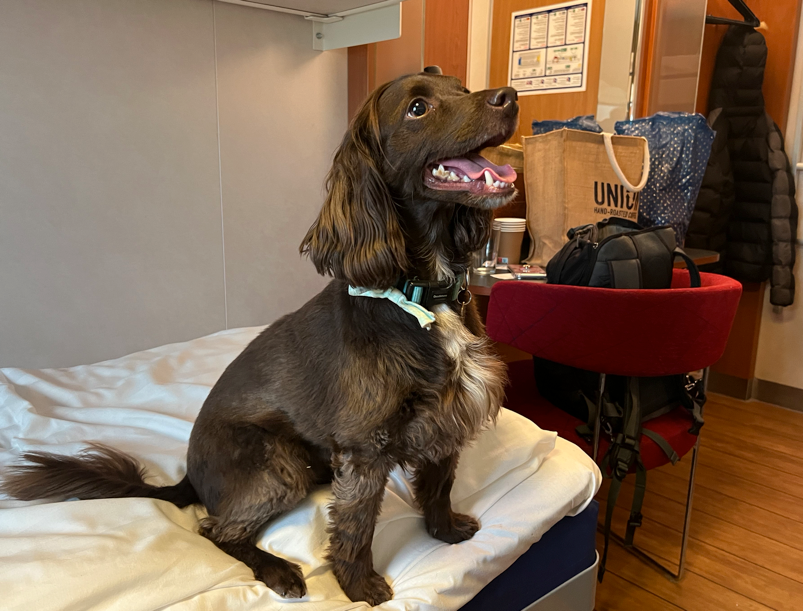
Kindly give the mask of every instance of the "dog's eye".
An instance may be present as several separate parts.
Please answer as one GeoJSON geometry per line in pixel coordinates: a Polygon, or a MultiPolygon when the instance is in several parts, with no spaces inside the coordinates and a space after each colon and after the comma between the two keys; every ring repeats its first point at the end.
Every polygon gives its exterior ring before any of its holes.
{"type": "Polygon", "coordinates": [[[426,114],[429,109],[429,105],[423,100],[417,99],[412,102],[408,108],[407,116],[413,118],[419,118],[426,114]]]}

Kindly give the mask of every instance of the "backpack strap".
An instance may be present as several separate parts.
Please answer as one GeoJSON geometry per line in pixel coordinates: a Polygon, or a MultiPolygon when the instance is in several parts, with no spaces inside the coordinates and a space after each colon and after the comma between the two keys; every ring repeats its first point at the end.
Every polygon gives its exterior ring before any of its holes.
{"type": "Polygon", "coordinates": [[[553,284],[563,284],[563,271],[567,262],[575,252],[583,248],[583,242],[587,242],[592,243],[596,241],[595,237],[597,232],[596,225],[589,224],[570,229],[567,233],[568,241],[561,249],[558,253],[551,258],[546,267],[547,277],[547,282],[553,284]]]}
{"type": "MultiPolygon", "coordinates": [[[[594,433],[594,429],[598,409],[598,405],[589,399],[587,395],[582,391],[581,394],[586,403],[588,412],[588,418],[586,423],[576,426],[575,431],[579,436],[588,440],[592,440],[594,433]]],[[[592,457],[593,460],[596,457],[592,457]]]]}
{"type": "Polygon", "coordinates": [[[669,459],[672,465],[675,465],[680,458],[670,444],[660,435],[648,429],[643,429],[642,434],[649,438],[659,446],[669,459]]]}
{"type": "Polygon", "coordinates": [[[707,400],[702,379],[698,380],[692,380],[687,383],[691,376],[679,376],[681,388],[681,402],[689,412],[693,419],[693,424],[689,431],[690,434],[698,435],[704,423],[702,413],[703,407],[707,400]]]}
{"type": "MultiPolygon", "coordinates": [[[[608,494],[604,532],[605,541],[603,555],[598,572],[598,581],[602,581],[604,575],[610,536],[612,516],[621,487],[622,482],[634,464],[643,466],[639,457],[641,429],[641,407],[638,378],[629,376],[626,380],[627,390],[625,400],[622,431],[615,437],[602,463],[602,472],[612,479],[608,494]]],[[[628,527],[630,530],[630,522],[640,522],[640,509],[644,496],[642,492],[637,506],[635,502],[640,495],[635,495],[628,527]]],[[[646,470],[640,480],[637,479],[637,486],[641,482],[642,486],[646,489],[646,470]]]]}
{"type": "Polygon", "coordinates": [[[641,526],[643,517],[641,511],[646,490],[646,484],[647,472],[640,457],[636,460],[636,479],[633,500],[631,506],[631,512],[628,520],[624,542],[624,545],[628,547],[632,546],[635,533],[635,529],[641,526]]]}
{"type": "MultiPolygon", "coordinates": [[[[587,405],[588,411],[588,420],[586,424],[578,425],[575,429],[578,435],[590,441],[594,435],[594,428],[596,421],[598,405],[589,399],[585,393],[581,393],[587,405]]],[[[602,410],[602,417],[608,419],[617,418],[621,418],[623,414],[622,408],[617,404],[609,400],[607,394],[603,394],[601,398],[602,410]]]]}
{"type": "MultiPolygon", "coordinates": [[[[604,529],[604,546],[602,558],[601,558],[598,571],[598,580],[601,584],[603,580],[606,566],[613,512],[621,489],[622,480],[613,478],[610,486],[608,492],[604,529]]],[[[605,471],[605,467],[607,463],[609,455],[607,455],[603,461],[603,474],[605,471]]]]}
{"type": "Polygon", "coordinates": [[[701,285],[701,278],[699,270],[697,266],[691,258],[680,247],[676,247],[673,252],[673,262],[675,258],[681,258],[686,264],[690,277],[690,287],[695,288],[699,288],[701,285]]]}

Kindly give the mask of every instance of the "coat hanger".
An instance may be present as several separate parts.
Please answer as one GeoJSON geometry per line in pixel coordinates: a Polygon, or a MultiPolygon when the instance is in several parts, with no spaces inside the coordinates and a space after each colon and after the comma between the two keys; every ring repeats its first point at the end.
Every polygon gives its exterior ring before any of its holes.
{"type": "Polygon", "coordinates": [[[727,25],[740,25],[755,28],[760,25],[760,21],[747,5],[744,0],[729,0],[729,3],[743,16],[744,21],[721,17],[706,15],[705,24],[727,25]]]}

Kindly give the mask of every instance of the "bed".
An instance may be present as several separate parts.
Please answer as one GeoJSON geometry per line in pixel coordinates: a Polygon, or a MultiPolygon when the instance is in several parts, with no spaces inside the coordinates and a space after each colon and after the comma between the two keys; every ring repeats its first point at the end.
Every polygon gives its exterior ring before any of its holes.
{"type": "MultiPolygon", "coordinates": [[[[375,567],[393,585],[394,599],[378,607],[383,610],[490,609],[507,610],[564,608],[591,611],[593,605],[594,533],[597,503],[591,501],[600,484],[600,471],[581,449],[510,411],[502,410],[497,426],[489,429],[462,455],[452,496],[456,510],[479,517],[482,527],[472,540],[451,546],[430,538],[414,505],[408,475],[398,468],[389,480],[373,543],[375,567]]],[[[196,505],[183,509],[153,499],[112,499],[55,503],[25,503],[0,497],[0,589],[5,610],[236,610],[279,610],[342,611],[366,608],[365,603],[348,601],[323,559],[327,539],[325,528],[329,487],[318,487],[299,507],[266,526],[260,545],[301,565],[308,585],[308,595],[299,601],[285,601],[252,577],[250,570],[195,533],[204,510],[196,505]]],[[[26,450],[74,454],[89,440],[102,442],[138,457],[157,484],[175,483],[183,476],[186,445],[195,415],[221,371],[262,328],[228,330],[184,343],[168,345],[93,365],[47,370],[0,369],[0,472],[26,450]]]]}

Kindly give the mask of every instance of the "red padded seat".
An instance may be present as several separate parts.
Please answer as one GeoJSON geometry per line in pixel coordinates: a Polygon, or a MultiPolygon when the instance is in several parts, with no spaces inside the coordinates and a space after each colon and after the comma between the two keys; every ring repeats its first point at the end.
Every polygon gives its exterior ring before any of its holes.
{"type": "Polygon", "coordinates": [[[702,287],[689,289],[689,276],[685,270],[674,270],[672,288],[653,290],[609,289],[547,284],[521,281],[502,281],[493,285],[487,316],[487,333],[495,341],[511,345],[534,356],[582,369],[615,375],[647,377],[677,374],[703,369],[717,361],[723,353],[741,293],[741,285],[732,278],[701,272],[702,287]]]}
{"type": "MultiPolygon", "coordinates": [[[[557,432],[559,436],[576,444],[590,455],[592,451],[591,443],[578,435],[575,428],[583,422],[551,404],[538,393],[533,372],[533,362],[528,360],[514,362],[509,364],[509,381],[505,407],[529,419],[543,429],[557,432]]],[[[679,408],[674,411],[644,423],[644,428],[654,431],[670,443],[679,456],[683,456],[693,448],[698,437],[687,432],[693,423],[691,418],[684,408],[679,408]]],[[[667,464],[669,459],[656,443],[646,436],[641,437],[641,456],[644,466],[648,470],[667,464]]],[[[600,441],[600,456],[604,455],[608,448],[608,441],[603,435],[600,441]]]]}

